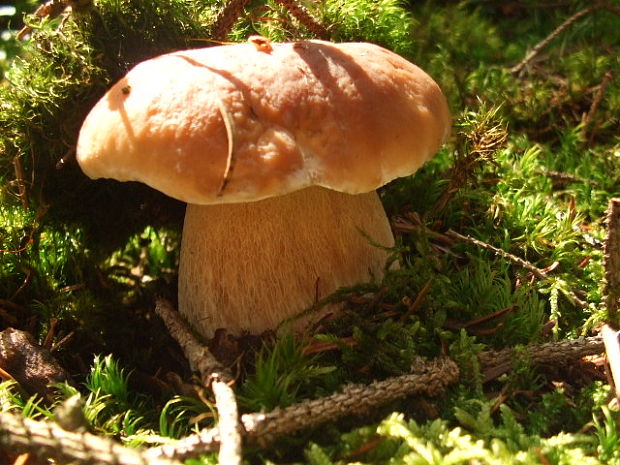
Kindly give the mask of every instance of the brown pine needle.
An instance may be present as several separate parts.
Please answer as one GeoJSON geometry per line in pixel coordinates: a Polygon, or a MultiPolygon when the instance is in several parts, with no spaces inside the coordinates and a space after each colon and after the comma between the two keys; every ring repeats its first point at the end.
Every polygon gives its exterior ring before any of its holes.
{"type": "Polygon", "coordinates": [[[490,314],[484,315],[480,317],[470,320],[466,322],[456,322],[446,321],[445,327],[452,329],[465,329],[481,325],[504,317],[510,313],[518,309],[518,306],[512,305],[501,309],[490,314]]]}
{"type": "Polygon", "coordinates": [[[431,288],[432,280],[429,280],[423,287],[420,291],[413,302],[407,298],[402,299],[408,308],[405,313],[401,316],[400,320],[401,322],[406,321],[409,316],[415,313],[426,297],[431,288]]]}

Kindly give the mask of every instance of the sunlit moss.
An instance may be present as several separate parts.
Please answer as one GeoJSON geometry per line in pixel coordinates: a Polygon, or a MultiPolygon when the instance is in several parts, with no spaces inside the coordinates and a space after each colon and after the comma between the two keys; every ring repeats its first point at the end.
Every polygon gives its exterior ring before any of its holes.
{"type": "MultiPolygon", "coordinates": [[[[245,410],[271,409],[333,392],[344,382],[364,382],[408,371],[415,359],[446,353],[457,360],[466,378],[431,407],[443,417],[429,422],[408,399],[389,407],[400,411],[376,425],[349,419],[297,438],[286,438],[269,451],[247,452],[251,463],[382,463],[597,464],[618,461],[617,413],[604,405],[601,386],[557,388],[549,376],[524,362],[490,386],[482,384],[477,352],[584,334],[604,320],[602,244],[606,235],[603,215],[610,197],[620,195],[619,89],[617,79],[611,80],[588,126],[584,122],[607,72],[619,75],[619,60],[603,42],[619,39],[618,16],[601,11],[554,40],[520,76],[509,69],[583,3],[566,8],[524,2],[501,6],[495,2],[422,2],[351,0],[303,2],[311,14],[329,28],[333,40],[367,40],[384,45],[420,64],[441,84],[452,107],[456,129],[445,148],[419,172],[380,189],[389,216],[404,220],[397,233],[399,268],[330,297],[342,303],[342,310],[329,316],[315,332],[298,339],[290,335],[262,345],[253,363],[242,362],[237,392],[245,410]],[[476,163],[444,207],[437,204],[451,184],[455,160],[472,150],[466,142],[498,124],[506,131],[507,143],[476,163]],[[445,239],[449,228],[476,238],[548,271],[547,279],[536,279],[516,263],[473,245],[445,239]],[[510,307],[509,313],[472,328],[468,323],[510,307]],[[303,352],[312,343],[329,346],[313,355],[303,352]],[[575,292],[588,303],[584,309],[569,298],[575,292]],[[500,391],[507,397],[494,405],[487,399],[500,391]]],[[[82,119],[106,88],[138,61],[179,48],[209,46],[210,27],[224,1],[101,0],[53,20],[28,18],[32,38],[18,45],[12,36],[0,42],[9,59],[0,61],[5,78],[0,90],[0,298],[15,305],[2,322],[38,331],[37,338],[73,336],[56,354],[85,384],[66,389],[59,396],[82,395],[85,414],[97,432],[120,437],[130,445],[151,444],[213,424],[212,406],[195,399],[148,394],[130,384],[132,372],[183,371],[161,325],[151,313],[155,295],[175,296],[175,278],[183,206],[136,184],[86,180],[71,157],[82,119]],[[91,356],[112,351],[117,358],[91,356]]],[[[228,38],[240,42],[258,32],[279,41],[313,36],[276,1],[251,1],[228,38]]],[[[38,398],[24,399],[10,382],[0,388],[2,407],[40,418],[52,413],[38,398]]],[[[212,456],[193,463],[214,463],[212,456]]]]}

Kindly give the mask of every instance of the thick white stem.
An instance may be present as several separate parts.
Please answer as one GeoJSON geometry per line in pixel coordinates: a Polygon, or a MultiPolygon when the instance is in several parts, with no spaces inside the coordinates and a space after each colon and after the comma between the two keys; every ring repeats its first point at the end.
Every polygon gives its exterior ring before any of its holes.
{"type": "Polygon", "coordinates": [[[217,328],[224,328],[233,334],[249,333],[256,334],[275,327],[285,319],[300,312],[341,287],[367,281],[374,275],[380,279],[386,262],[387,252],[371,244],[361,231],[367,234],[375,242],[388,247],[394,244],[392,233],[380,200],[375,192],[358,195],[345,194],[318,187],[313,187],[287,195],[251,203],[202,206],[188,204],[184,227],[179,275],[179,310],[188,321],[202,336],[211,337],[217,328]]]}

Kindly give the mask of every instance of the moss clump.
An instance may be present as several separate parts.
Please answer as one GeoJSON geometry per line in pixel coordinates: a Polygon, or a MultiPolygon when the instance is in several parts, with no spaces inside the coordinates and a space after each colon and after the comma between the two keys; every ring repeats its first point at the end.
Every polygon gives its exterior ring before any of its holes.
{"type": "MultiPolygon", "coordinates": [[[[417,62],[442,84],[453,110],[456,130],[450,143],[415,176],[393,182],[380,191],[399,240],[394,252],[402,267],[329,297],[344,306],[303,337],[266,340],[259,350],[240,357],[237,393],[245,410],[269,409],[334,392],[342,383],[370,381],[407,371],[419,359],[447,353],[461,365],[462,381],[439,400],[402,400],[363,418],[349,418],[321,429],[282,439],[268,451],[245,451],[251,463],[386,463],[593,464],[618,462],[618,413],[604,401],[608,391],[596,361],[539,370],[524,361],[503,376],[484,383],[476,353],[586,334],[606,317],[602,280],[605,225],[601,219],[611,197],[620,195],[619,81],[605,76],[620,74],[620,63],[607,44],[620,38],[616,10],[597,10],[554,39],[520,75],[510,69],[570,15],[589,5],[521,2],[410,2],[357,0],[304,2],[311,14],[329,28],[334,40],[368,40],[389,47],[417,62]],[[511,259],[449,235],[449,230],[473,237],[547,272],[537,277],[511,259]]],[[[71,157],[82,118],[107,87],[136,62],[178,48],[210,46],[210,26],[226,2],[190,0],[100,0],[54,19],[28,17],[33,39],[21,45],[12,38],[0,42],[12,64],[0,88],[0,291],[2,324],[25,328],[60,345],[57,354],[79,383],[77,388],[64,388],[58,400],[79,393],[85,402],[84,413],[99,433],[117,435],[133,445],[186,434],[196,425],[212,425],[211,401],[171,395],[171,391],[192,393],[189,369],[151,310],[155,295],[175,296],[175,273],[182,206],[141,185],[86,180],[71,157]],[[93,354],[112,352],[114,357],[93,359],[93,354]]],[[[236,42],[258,32],[277,40],[312,36],[279,1],[250,1],[228,37],[236,42]]],[[[40,400],[20,398],[14,385],[4,383],[0,392],[5,409],[21,408],[25,415],[51,416],[40,400]]],[[[243,342],[223,338],[219,350],[235,352],[243,342]]],[[[194,462],[215,463],[211,455],[194,462]]]]}
{"type": "MultiPolygon", "coordinates": [[[[20,163],[21,171],[17,182],[24,187],[22,202],[37,211],[47,210],[41,217],[50,221],[79,222],[89,235],[101,240],[111,238],[114,245],[121,245],[128,235],[145,227],[145,218],[135,214],[146,208],[152,215],[155,202],[162,202],[161,198],[140,187],[133,186],[121,187],[119,192],[105,185],[96,187],[82,175],[73,160],[78,131],[86,114],[111,83],[120,77],[137,62],[162,53],[191,46],[193,39],[203,37],[209,32],[200,13],[204,10],[188,1],[154,2],[119,1],[103,1],[75,9],[61,19],[29,18],[32,37],[24,46],[21,57],[16,59],[6,76],[7,82],[1,89],[0,127],[4,136],[0,142],[0,169],[7,180],[14,176],[14,163],[20,163]],[[113,209],[107,208],[111,204],[120,206],[113,209]]],[[[4,202],[11,201],[10,192],[4,191],[4,202]]]]}

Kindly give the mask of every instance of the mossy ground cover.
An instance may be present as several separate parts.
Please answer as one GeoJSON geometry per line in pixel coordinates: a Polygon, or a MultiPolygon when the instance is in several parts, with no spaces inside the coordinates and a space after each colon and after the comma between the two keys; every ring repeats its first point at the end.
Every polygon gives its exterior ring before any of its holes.
{"type": "MultiPolygon", "coordinates": [[[[402,265],[385,276],[332,296],[345,302],[344,311],[303,337],[281,334],[238,342],[245,357],[236,360],[236,392],[243,412],[267,410],[330,394],[346,383],[364,383],[404,373],[418,360],[447,354],[461,365],[462,381],[439,398],[396,401],[374,412],[280,439],[272,448],[245,451],[247,463],[576,464],[620,463],[620,422],[600,358],[541,370],[523,362],[501,377],[484,384],[475,356],[479,352],[594,334],[602,322],[618,324],[605,306],[603,246],[607,229],[603,219],[609,200],[620,195],[620,67],[617,50],[620,40],[620,14],[615,4],[585,14],[560,32],[519,71],[512,68],[568,18],[592,5],[587,2],[419,2],[329,0],[307,3],[311,14],[327,26],[334,41],[365,40],[380,43],[417,63],[441,83],[454,115],[453,135],[441,152],[416,175],[393,182],[380,191],[399,242],[393,253],[402,265]],[[477,239],[547,272],[541,277],[487,247],[455,238],[451,232],[477,239]]],[[[20,13],[34,10],[34,2],[18,2],[2,19],[0,106],[0,324],[26,330],[48,346],[71,375],[72,384],[58,387],[55,403],[78,394],[88,429],[133,445],[158,443],[214,424],[215,410],[209,394],[196,386],[181,353],[152,311],[156,296],[174,297],[183,205],[139,185],[90,180],[82,175],[72,156],[81,120],[108,86],[139,61],[175,49],[210,45],[211,26],[225,2],[188,0],[101,0],[72,8],[57,17],[27,17],[31,38],[18,42],[13,31],[22,27],[20,13]]],[[[279,3],[266,1],[250,2],[228,36],[235,42],[257,33],[279,40],[313,36],[279,3]]],[[[10,379],[1,384],[2,409],[37,418],[51,417],[54,404],[29,395],[10,379]]],[[[216,462],[216,455],[189,460],[192,464],[216,462]]]]}

